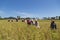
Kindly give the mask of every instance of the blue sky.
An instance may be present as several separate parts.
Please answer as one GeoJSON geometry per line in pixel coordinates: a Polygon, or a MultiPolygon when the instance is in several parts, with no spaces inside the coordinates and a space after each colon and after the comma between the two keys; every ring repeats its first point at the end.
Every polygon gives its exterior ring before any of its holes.
{"type": "Polygon", "coordinates": [[[42,18],[43,17],[47,17],[60,16],[60,0],[0,0],[0,16],[5,17],[14,16],[14,17],[18,16],[25,17],[37,17],[42,18]]]}

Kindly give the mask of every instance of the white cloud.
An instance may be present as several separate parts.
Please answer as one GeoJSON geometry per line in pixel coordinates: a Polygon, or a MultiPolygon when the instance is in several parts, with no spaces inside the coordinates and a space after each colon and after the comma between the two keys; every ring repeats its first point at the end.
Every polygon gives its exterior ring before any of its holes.
{"type": "Polygon", "coordinates": [[[16,13],[23,16],[24,17],[33,17],[33,14],[22,12],[17,11],[16,13]]]}
{"type": "Polygon", "coordinates": [[[38,15],[37,14],[24,12],[18,11],[4,11],[0,10],[0,15],[3,16],[16,16],[27,17],[38,17],[38,15]]]}
{"type": "Polygon", "coordinates": [[[20,17],[32,17],[37,18],[35,17],[39,18],[39,14],[29,13],[17,11],[15,11],[16,14],[23,15],[20,17]]]}
{"type": "MultiPolygon", "coordinates": [[[[16,11],[8,11],[10,12],[0,10],[0,15],[8,15],[10,13],[15,14],[15,16],[17,16],[19,15],[23,17],[32,17],[32,15],[28,13],[16,11]],[[18,15],[16,15],[16,14],[17,14],[18,15]]],[[[14,16],[14,15],[13,14],[13,16],[14,16]]]]}

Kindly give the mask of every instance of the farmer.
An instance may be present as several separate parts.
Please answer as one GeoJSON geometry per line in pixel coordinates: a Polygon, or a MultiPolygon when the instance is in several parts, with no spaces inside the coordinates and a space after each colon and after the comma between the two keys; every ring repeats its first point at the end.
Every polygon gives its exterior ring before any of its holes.
{"type": "Polygon", "coordinates": [[[30,25],[31,25],[31,20],[29,19],[27,19],[27,24],[30,25]]]}
{"type": "Polygon", "coordinates": [[[10,22],[10,19],[8,19],[8,22],[10,22]]]}
{"type": "Polygon", "coordinates": [[[39,23],[36,18],[35,22],[35,26],[38,28],[40,28],[39,23]]]}
{"type": "Polygon", "coordinates": [[[18,19],[16,17],[16,22],[18,22],[18,19]]]}
{"type": "Polygon", "coordinates": [[[11,19],[11,22],[13,22],[13,19],[11,19]]]}
{"type": "Polygon", "coordinates": [[[27,23],[27,20],[25,18],[25,23],[27,23]]]}
{"type": "Polygon", "coordinates": [[[31,25],[33,25],[33,19],[31,19],[31,25]]]}
{"type": "Polygon", "coordinates": [[[35,21],[33,21],[33,25],[35,25],[35,21]]]}
{"type": "Polygon", "coordinates": [[[22,22],[25,22],[24,18],[23,20],[22,18],[22,22]]]}
{"type": "Polygon", "coordinates": [[[56,24],[53,20],[50,25],[51,29],[57,29],[56,26],[56,24]]]}

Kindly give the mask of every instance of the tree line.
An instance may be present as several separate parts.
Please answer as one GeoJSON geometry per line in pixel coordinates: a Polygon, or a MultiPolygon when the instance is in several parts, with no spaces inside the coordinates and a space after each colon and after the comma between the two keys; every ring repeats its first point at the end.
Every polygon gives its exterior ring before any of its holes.
{"type": "Polygon", "coordinates": [[[55,16],[57,17],[43,17],[44,20],[50,20],[52,19],[56,20],[60,20],[60,16],[55,16]]]}

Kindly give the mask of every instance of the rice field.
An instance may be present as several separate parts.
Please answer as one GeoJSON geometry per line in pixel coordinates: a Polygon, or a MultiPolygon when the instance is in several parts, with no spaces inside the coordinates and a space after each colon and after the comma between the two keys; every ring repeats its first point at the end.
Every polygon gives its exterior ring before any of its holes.
{"type": "Polygon", "coordinates": [[[48,20],[39,20],[40,25],[40,29],[35,27],[34,25],[30,25],[29,28],[26,23],[20,21],[22,20],[19,20],[19,22],[15,22],[15,19],[14,22],[9,22],[6,20],[0,20],[0,40],[60,40],[60,20],[56,20],[57,28],[57,30],[51,30],[50,27],[50,21],[48,20]]]}

